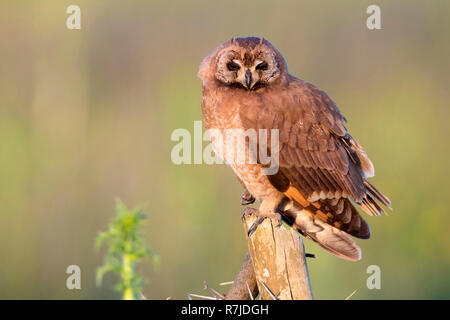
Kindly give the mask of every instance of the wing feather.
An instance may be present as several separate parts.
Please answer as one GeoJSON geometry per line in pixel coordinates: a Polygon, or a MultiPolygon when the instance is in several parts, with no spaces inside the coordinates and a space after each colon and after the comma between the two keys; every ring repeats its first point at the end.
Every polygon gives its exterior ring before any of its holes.
{"type": "Polygon", "coordinates": [[[280,93],[262,95],[258,98],[260,102],[255,111],[255,106],[243,106],[240,110],[240,119],[245,129],[278,129],[280,142],[280,171],[304,196],[308,201],[312,202],[322,199],[347,197],[351,199],[370,215],[379,215],[384,211],[379,203],[389,207],[390,200],[365,179],[373,174],[373,165],[361,146],[355,139],[348,134],[344,124],[346,120],[340,112],[336,105],[325,93],[309,83],[293,78],[288,88],[280,93]]]}

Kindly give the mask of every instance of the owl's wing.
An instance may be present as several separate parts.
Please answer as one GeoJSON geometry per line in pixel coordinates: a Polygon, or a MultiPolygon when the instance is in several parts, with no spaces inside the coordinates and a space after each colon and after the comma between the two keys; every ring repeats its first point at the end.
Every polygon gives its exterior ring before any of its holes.
{"type": "Polygon", "coordinates": [[[321,220],[362,239],[370,237],[370,229],[348,199],[351,199],[370,215],[380,215],[384,211],[379,202],[389,207],[390,200],[365,179],[374,175],[373,165],[358,142],[349,135],[344,125],[345,120],[333,101],[322,91],[308,83],[295,79],[285,91],[265,95],[259,105],[254,108],[244,105],[240,110],[240,119],[245,129],[279,129],[279,172],[268,178],[275,187],[302,205],[315,207],[321,220]]]}

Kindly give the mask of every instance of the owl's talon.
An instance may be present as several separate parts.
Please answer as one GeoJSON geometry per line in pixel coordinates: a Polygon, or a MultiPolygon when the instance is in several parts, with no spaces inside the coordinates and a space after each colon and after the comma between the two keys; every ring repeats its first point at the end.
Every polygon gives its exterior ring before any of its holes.
{"type": "Polygon", "coordinates": [[[278,222],[277,225],[278,228],[282,226],[283,219],[285,216],[284,217],[284,213],[281,209],[277,208],[275,210],[275,216],[278,222]]]}
{"type": "Polygon", "coordinates": [[[246,190],[242,193],[241,198],[241,205],[247,205],[251,204],[255,202],[255,198],[252,196],[248,190],[246,190]]]}
{"type": "Polygon", "coordinates": [[[282,226],[282,220],[280,216],[280,219],[279,219],[276,227],[279,228],[282,226]]]}
{"type": "Polygon", "coordinates": [[[265,217],[261,216],[259,216],[256,221],[252,224],[248,231],[248,237],[250,237],[256,232],[257,228],[265,219],[265,217]]]}
{"type": "Polygon", "coordinates": [[[247,214],[247,208],[243,210],[241,216],[241,220],[244,221],[245,217],[247,214]]]}

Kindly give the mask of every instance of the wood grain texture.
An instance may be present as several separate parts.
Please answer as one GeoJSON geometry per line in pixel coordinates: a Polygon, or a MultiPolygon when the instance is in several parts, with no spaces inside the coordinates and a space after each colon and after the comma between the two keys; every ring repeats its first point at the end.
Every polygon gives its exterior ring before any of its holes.
{"type": "MultiPolygon", "coordinates": [[[[261,299],[266,300],[271,300],[273,299],[264,287],[263,282],[279,300],[309,300],[313,298],[306,261],[304,248],[302,240],[296,231],[290,228],[288,229],[283,226],[278,227],[278,221],[271,219],[266,219],[263,223],[259,225],[255,233],[250,237],[247,236],[249,251],[251,257],[261,299]]],[[[252,208],[247,208],[244,217],[244,227],[247,234],[249,228],[256,220],[256,214],[257,210],[252,208]]]]}

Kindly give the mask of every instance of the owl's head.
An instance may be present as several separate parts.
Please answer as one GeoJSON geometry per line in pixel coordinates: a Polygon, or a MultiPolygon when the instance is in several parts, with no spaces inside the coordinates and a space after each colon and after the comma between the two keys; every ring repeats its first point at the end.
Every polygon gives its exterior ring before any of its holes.
{"type": "Polygon", "coordinates": [[[263,38],[250,37],[246,38],[234,38],[224,43],[203,60],[198,75],[204,81],[217,81],[223,85],[241,88],[247,90],[255,90],[284,79],[287,74],[287,69],[286,64],[280,52],[267,41],[263,38]]]}

